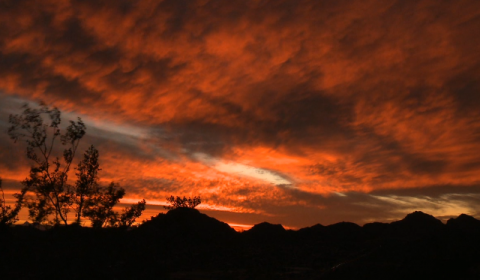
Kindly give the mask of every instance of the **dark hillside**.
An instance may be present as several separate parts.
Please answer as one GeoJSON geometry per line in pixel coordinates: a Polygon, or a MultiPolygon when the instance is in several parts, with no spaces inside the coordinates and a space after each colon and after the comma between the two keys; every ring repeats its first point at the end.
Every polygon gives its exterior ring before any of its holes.
{"type": "Polygon", "coordinates": [[[137,228],[126,230],[121,228],[97,229],[74,226],[64,226],[43,230],[30,226],[3,227],[0,231],[0,262],[3,279],[240,279],[480,279],[480,237],[478,233],[480,221],[467,215],[452,219],[445,225],[430,215],[418,212],[407,215],[403,220],[391,223],[371,223],[361,227],[353,223],[343,222],[328,226],[318,225],[296,231],[287,230],[281,225],[262,223],[243,233],[237,233],[226,224],[192,209],[180,208],[154,217],[137,228]]]}

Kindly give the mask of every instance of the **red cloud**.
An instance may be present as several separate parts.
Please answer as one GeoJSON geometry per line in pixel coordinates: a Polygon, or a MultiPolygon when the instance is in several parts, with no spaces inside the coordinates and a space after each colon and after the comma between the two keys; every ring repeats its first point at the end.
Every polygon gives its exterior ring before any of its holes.
{"type": "MultiPolygon", "coordinates": [[[[453,2],[361,1],[323,3],[314,1],[188,1],[154,1],[133,3],[84,1],[7,2],[0,8],[0,87],[3,97],[14,95],[23,100],[44,100],[73,115],[87,116],[93,122],[89,140],[99,146],[102,156],[104,179],[122,181],[134,196],[161,199],[169,193],[200,194],[216,205],[269,212],[282,215],[276,206],[305,205],[322,208],[323,202],[296,197],[291,192],[328,195],[341,192],[370,192],[383,189],[413,188],[445,184],[462,186],[479,184],[480,85],[480,58],[477,50],[480,4],[476,1],[453,2]],[[261,178],[219,169],[194,157],[199,152],[220,162],[236,164],[291,182],[290,186],[277,186],[261,178]],[[130,126],[146,132],[138,137],[126,131],[130,126]]],[[[7,163],[2,152],[0,168],[7,178],[19,180],[28,168],[25,162],[7,163]]]]}

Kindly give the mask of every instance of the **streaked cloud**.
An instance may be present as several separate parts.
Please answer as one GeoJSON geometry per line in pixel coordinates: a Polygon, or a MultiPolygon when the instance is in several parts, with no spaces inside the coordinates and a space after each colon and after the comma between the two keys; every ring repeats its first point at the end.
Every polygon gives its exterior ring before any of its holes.
{"type": "Polygon", "coordinates": [[[292,183],[279,175],[267,170],[261,168],[257,168],[239,163],[222,161],[211,157],[205,154],[195,153],[194,157],[215,169],[222,172],[235,175],[241,177],[247,177],[261,180],[270,183],[277,185],[291,185],[292,183]]]}
{"type": "MultiPolygon", "coordinates": [[[[163,200],[167,194],[201,195],[218,209],[248,209],[258,214],[230,217],[242,225],[267,217],[294,226],[319,221],[381,219],[401,216],[390,207],[406,211],[420,206],[442,215],[470,209],[472,198],[463,195],[449,202],[440,195],[455,195],[455,190],[438,187],[447,185],[459,189],[480,187],[480,54],[477,50],[480,43],[480,2],[472,0],[451,2],[378,0],[360,1],[219,1],[49,1],[2,1],[0,9],[0,129],[7,130],[9,114],[19,113],[21,103],[42,101],[61,108],[65,121],[81,115],[87,123],[87,136],[81,149],[93,144],[100,149],[103,181],[115,180],[125,186],[132,199],[163,200]],[[383,208],[383,214],[366,206],[374,204],[383,208]],[[427,195],[430,189],[444,190],[434,196],[427,195]],[[398,194],[401,189],[412,190],[408,195],[398,194]]],[[[18,183],[26,176],[30,164],[24,157],[23,145],[13,145],[5,133],[0,135],[0,176],[18,183]]]]}

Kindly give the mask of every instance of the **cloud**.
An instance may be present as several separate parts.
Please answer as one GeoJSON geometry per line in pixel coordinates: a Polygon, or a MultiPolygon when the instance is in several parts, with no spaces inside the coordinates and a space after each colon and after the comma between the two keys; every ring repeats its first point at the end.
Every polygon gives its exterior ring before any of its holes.
{"type": "MultiPolygon", "coordinates": [[[[302,203],[340,219],[328,202],[345,203],[345,199],[331,194],[342,193],[350,198],[353,192],[367,204],[378,200],[367,195],[372,192],[405,188],[421,189],[427,186],[449,185],[460,187],[477,185],[480,165],[480,105],[479,92],[480,58],[477,31],[480,27],[478,1],[446,2],[416,1],[219,1],[166,1],[133,2],[126,1],[3,1],[0,5],[0,117],[0,125],[6,129],[8,114],[15,113],[19,102],[43,100],[60,108],[66,119],[80,115],[88,122],[88,135],[82,148],[92,143],[100,149],[104,180],[122,181],[133,195],[161,198],[168,193],[203,193],[219,205],[227,207],[258,207],[292,222],[307,208],[302,203]],[[196,158],[199,153],[219,161],[210,165],[196,158]],[[295,192],[283,186],[267,184],[274,181],[280,184],[290,183],[295,192]]],[[[5,135],[0,137],[1,147],[15,147],[0,151],[0,171],[8,178],[22,180],[30,165],[22,157],[22,148],[11,144],[5,135]]],[[[377,217],[379,213],[355,206],[347,215],[361,219],[355,212],[377,217]]]]}

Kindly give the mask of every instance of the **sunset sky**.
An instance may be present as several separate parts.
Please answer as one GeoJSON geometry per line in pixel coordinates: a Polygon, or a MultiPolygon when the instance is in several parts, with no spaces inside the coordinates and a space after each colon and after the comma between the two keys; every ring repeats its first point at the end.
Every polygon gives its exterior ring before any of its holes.
{"type": "Polygon", "coordinates": [[[24,143],[14,143],[7,135],[9,114],[20,114],[22,104],[44,102],[61,110],[64,123],[81,116],[87,126],[87,134],[81,143],[81,152],[92,144],[100,151],[101,182],[115,181],[127,190],[124,204],[146,198],[148,206],[145,216],[157,215],[169,195],[202,196],[200,211],[231,224],[249,225],[265,221],[294,228],[345,221],[360,223],[397,220],[418,209],[443,219],[465,213],[480,218],[480,1],[387,1],[246,0],[83,1],[26,1],[4,0],[0,4],[0,172],[8,195],[18,190],[32,163],[27,160],[24,143]]]}

